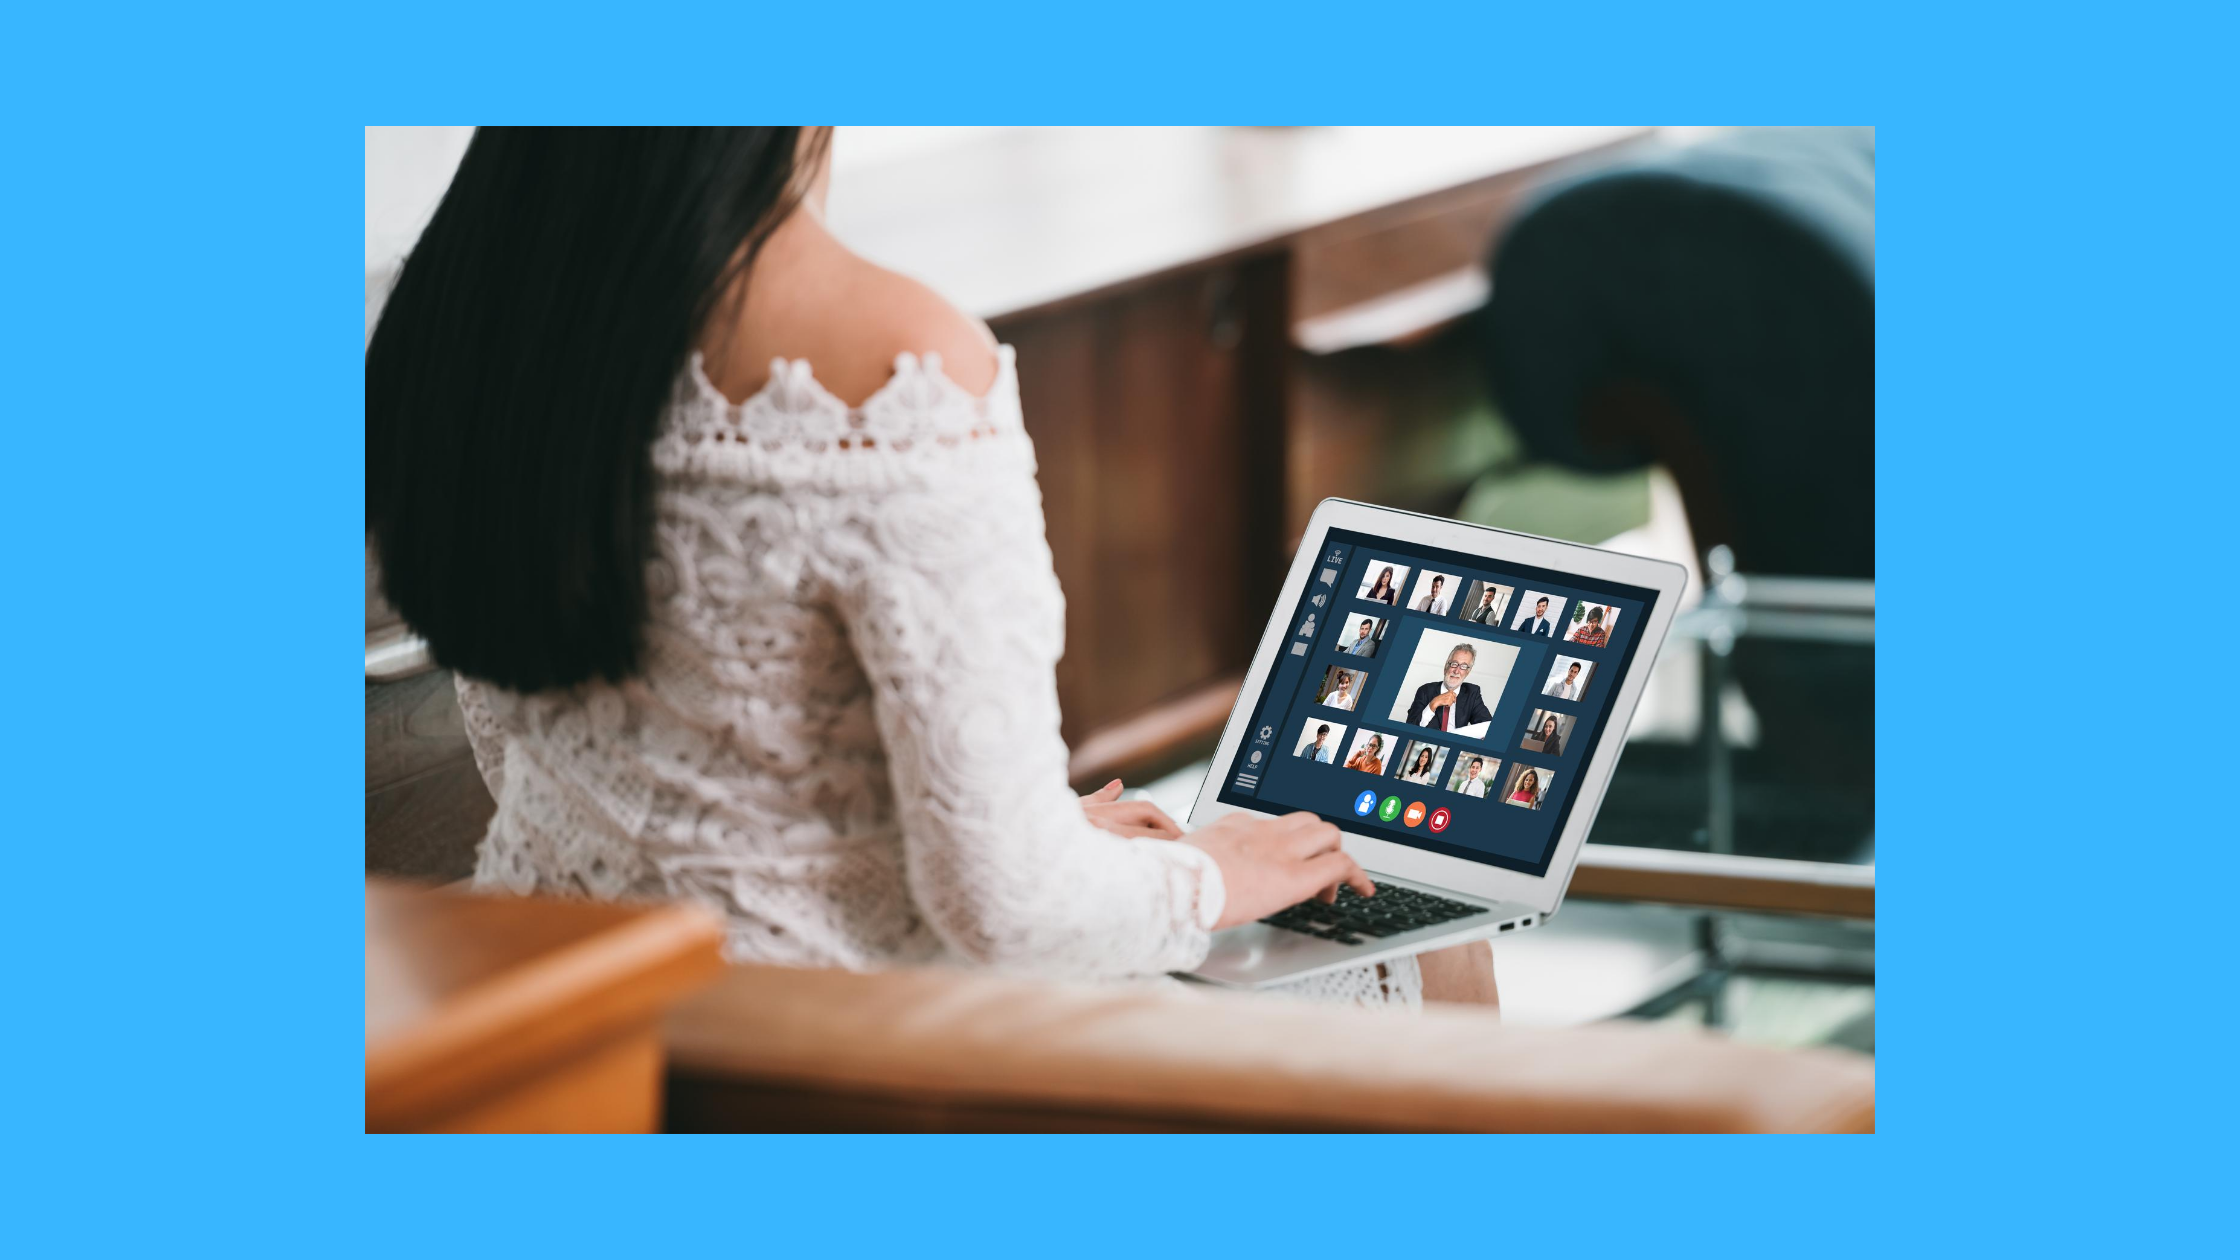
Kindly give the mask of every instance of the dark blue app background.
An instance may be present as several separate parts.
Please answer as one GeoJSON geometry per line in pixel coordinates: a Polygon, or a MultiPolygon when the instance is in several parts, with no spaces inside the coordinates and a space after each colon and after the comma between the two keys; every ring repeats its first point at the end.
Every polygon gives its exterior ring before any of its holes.
{"type": "Polygon", "coordinates": [[[1578,778],[1599,745],[1619,684],[1630,668],[1656,592],[1522,566],[1335,529],[1324,540],[1244,740],[1216,799],[1269,812],[1307,810],[1356,833],[1530,873],[1543,874],[1577,796],[1578,778]],[[1472,675],[1494,717],[1482,739],[1407,724],[1404,676],[1425,635],[1502,644],[1518,653],[1504,680],[1486,661],[1472,675]],[[1575,724],[1557,757],[1524,749],[1527,719],[1538,708],[1572,716],[1575,724]],[[1556,616],[1558,638],[1530,637],[1510,629],[1528,589],[1566,602],[1556,616]],[[1561,641],[1580,602],[1611,606],[1617,613],[1606,644],[1591,648],[1561,641]],[[1468,623],[1464,601],[1471,584],[1481,579],[1514,588],[1498,628],[1468,623]],[[1450,750],[1431,786],[1402,781],[1401,750],[1418,738],[1450,750]],[[1317,690],[1332,665],[1367,673],[1351,712],[1317,703],[1317,690]],[[1593,664],[1583,694],[1569,701],[1542,694],[1553,663],[1561,655],[1593,664]],[[1447,616],[1409,610],[1417,576],[1426,569],[1454,576],[1447,616]],[[1552,783],[1537,810],[1503,802],[1504,788],[1518,765],[1532,766],[1552,783]],[[1483,798],[1446,789],[1456,765],[1474,756],[1501,763],[1483,798]],[[1357,735],[1366,729],[1384,736],[1381,774],[1344,767],[1357,735]],[[1356,594],[1386,565],[1407,568],[1397,604],[1361,600],[1356,594]],[[1364,618],[1391,622],[1373,658],[1342,653],[1364,618]],[[1294,755],[1306,728],[1325,721],[1333,728],[1330,762],[1294,755]],[[1379,816],[1383,800],[1397,795],[1402,813],[1388,823],[1379,816]],[[1443,807],[1452,821],[1433,833],[1427,820],[1443,807]],[[1425,821],[1406,826],[1407,807],[1418,801],[1425,821]],[[1356,809],[1365,792],[1374,796],[1367,812],[1356,809]]]}

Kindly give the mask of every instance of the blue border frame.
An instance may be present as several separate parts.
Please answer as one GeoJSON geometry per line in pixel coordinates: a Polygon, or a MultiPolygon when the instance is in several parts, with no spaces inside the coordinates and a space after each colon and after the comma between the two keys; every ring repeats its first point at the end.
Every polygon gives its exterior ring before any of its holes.
{"type": "Polygon", "coordinates": [[[2228,17],[2174,5],[2123,9],[1603,5],[1572,20],[1525,6],[1049,8],[626,11],[562,4],[480,10],[402,3],[378,11],[14,11],[4,47],[15,284],[5,319],[11,677],[11,1077],[19,1237],[44,1250],[356,1252],[712,1247],[745,1252],[1262,1250],[1293,1245],[1302,1208],[1443,1248],[1824,1252],[2168,1248],[2203,1222],[2225,1116],[2222,962],[2232,827],[2222,792],[2235,685],[2215,658],[2226,617],[2232,270],[2228,17]],[[1884,775],[1881,1136],[1826,1144],[1467,1139],[747,1139],[645,1143],[365,1140],[360,1125],[358,612],[362,506],[360,273],[343,262],[361,212],[356,129],[368,121],[484,117],[572,122],[815,115],[862,120],[1517,122],[1776,117],[1880,123],[1891,178],[1881,208],[1878,514],[1883,629],[1878,752],[1884,775]],[[2156,776],[2112,802],[2076,790],[2119,707],[2077,702],[2075,636],[2026,632],[2038,613],[2131,600],[2185,690],[2157,698],[2156,776]],[[1917,738],[1921,717],[1964,701],[1977,744],[1958,760],[1917,738]],[[2107,908],[2091,895],[2110,869],[2144,881],[2148,902],[2107,908]]]}

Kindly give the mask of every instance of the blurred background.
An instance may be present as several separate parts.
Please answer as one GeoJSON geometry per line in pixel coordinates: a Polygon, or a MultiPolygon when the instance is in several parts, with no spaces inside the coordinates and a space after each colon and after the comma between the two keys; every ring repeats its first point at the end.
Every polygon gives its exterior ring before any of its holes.
{"type": "MultiPolygon", "coordinates": [[[[1339,496],[1670,559],[1692,570],[1683,616],[1661,656],[1568,903],[1546,929],[1503,941],[1496,962],[1510,1022],[1553,1025],[1617,1018],[1706,1021],[1747,1040],[1873,1048],[1874,133],[1849,128],[838,128],[829,214],[835,232],[866,256],[929,283],[1013,344],[1069,621],[1059,686],[1079,786],[1122,775],[1179,818],[1187,813],[1304,523],[1322,497],[1339,496]]],[[[368,565],[368,874],[461,879],[492,807],[465,751],[450,687],[381,604],[368,565]]],[[[366,129],[366,324],[449,180],[471,128],[366,129]]]]}

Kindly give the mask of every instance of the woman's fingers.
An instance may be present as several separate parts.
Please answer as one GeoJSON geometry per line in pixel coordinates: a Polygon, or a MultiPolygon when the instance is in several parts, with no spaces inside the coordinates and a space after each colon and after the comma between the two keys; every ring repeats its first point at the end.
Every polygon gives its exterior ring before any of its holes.
{"type": "Polygon", "coordinates": [[[1316,818],[1312,826],[1298,828],[1285,837],[1286,848],[1293,859],[1309,859],[1338,848],[1341,842],[1341,834],[1335,826],[1316,818]]]}
{"type": "Polygon", "coordinates": [[[1148,801],[1125,801],[1085,805],[1085,811],[1093,824],[1117,834],[1150,836],[1167,839],[1179,839],[1184,832],[1158,805],[1148,801]]]}
{"type": "Polygon", "coordinates": [[[1123,790],[1123,785],[1120,779],[1116,778],[1092,794],[1082,798],[1084,805],[1109,803],[1117,800],[1123,790]]]}
{"type": "Polygon", "coordinates": [[[1151,801],[1140,800],[1129,802],[1120,802],[1110,808],[1126,812],[1121,815],[1132,824],[1144,827],[1166,838],[1180,838],[1184,831],[1158,806],[1151,801]]]}
{"type": "Polygon", "coordinates": [[[1340,851],[1320,855],[1305,865],[1318,897],[1327,902],[1335,900],[1339,885],[1350,885],[1362,896],[1373,896],[1376,890],[1374,884],[1354,859],[1340,851]]]}

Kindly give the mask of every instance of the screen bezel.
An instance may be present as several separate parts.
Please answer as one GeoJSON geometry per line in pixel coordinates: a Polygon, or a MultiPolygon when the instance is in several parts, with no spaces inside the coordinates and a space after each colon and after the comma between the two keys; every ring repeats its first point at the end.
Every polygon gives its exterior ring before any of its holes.
{"type": "Polygon", "coordinates": [[[1686,569],[1673,563],[1477,525],[1334,498],[1321,501],[1311,516],[1227,723],[1189,818],[1191,825],[1204,825],[1236,812],[1271,813],[1218,800],[1288,633],[1288,613],[1299,600],[1331,530],[1340,529],[1484,557],[1490,562],[1529,566],[1657,591],[1632,667],[1621,680],[1605,729],[1579,779],[1578,795],[1545,871],[1537,876],[1341,830],[1343,849],[1369,870],[1553,912],[1561,899],[1624,745],[1624,735],[1673,620],[1686,582],[1686,569]]]}

